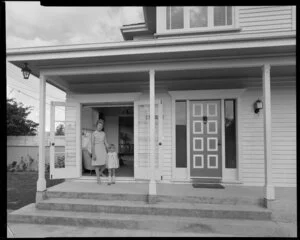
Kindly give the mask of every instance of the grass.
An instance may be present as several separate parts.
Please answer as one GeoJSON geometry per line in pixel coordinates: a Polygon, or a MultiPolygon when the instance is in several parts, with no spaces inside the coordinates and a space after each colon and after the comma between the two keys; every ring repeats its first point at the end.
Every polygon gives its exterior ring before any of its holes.
{"type": "MultiPolygon", "coordinates": [[[[36,187],[38,176],[38,172],[7,172],[7,209],[15,210],[20,208],[31,203],[35,202],[36,191],[36,187]]],[[[47,188],[58,184],[64,182],[64,179],[59,179],[49,180],[49,173],[45,174],[47,188]]]]}

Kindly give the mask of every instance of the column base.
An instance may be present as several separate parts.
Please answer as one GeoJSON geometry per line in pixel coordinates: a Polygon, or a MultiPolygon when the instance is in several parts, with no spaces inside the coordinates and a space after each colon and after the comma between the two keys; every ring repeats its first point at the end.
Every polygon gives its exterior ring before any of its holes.
{"type": "Polygon", "coordinates": [[[47,199],[46,190],[44,191],[37,191],[36,194],[36,205],[39,201],[40,202],[44,200],[47,199]]]}
{"type": "Polygon", "coordinates": [[[150,180],[149,185],[148,203],[153,204],[151,203],[156,203],[156,198],[157,194],[156,189],[156,181],[154,180],[150,180]]]}
{"type": "Polygon", "coordinates": [[[269,200],[275,200],[275,189],[273,185],[265,185],[264,188],[264,198],[268,199],[269,200]]]}
{"type": "Polygon", "coordinates": [[[264,198],[263,201],[263,206],[266,208],[270,209],[274,209],[275,203],[276,202],[275,199],[272,200],[264,198]]]}
{"type": "Polygon", "coordinates": [[[273,185],[265,185],[264,188],[264,198],[263,203],[264,207],[269,208],[267,209],[272,209],[275,201],[275,189],[273,185]]]}
{"type": "Polygon", "coordinates": [[[38,178],[37,185],[37,191],[39,192],[46,191],[46,182],[45,178],[38,178]]]}

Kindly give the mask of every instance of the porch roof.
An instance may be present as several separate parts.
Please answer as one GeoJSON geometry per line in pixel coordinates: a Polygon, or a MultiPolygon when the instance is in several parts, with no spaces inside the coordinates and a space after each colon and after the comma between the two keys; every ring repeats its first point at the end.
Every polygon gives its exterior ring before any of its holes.
{"type": "MultiPolygon", "coordinates": [[[[253,67],[235,68],[231,68],[186,70],[157,71],[155,75],[155,87],[157,91],[162,90],[172,91],[181,90],[189,90],[220,89],[229,89],[253,87],[262,87],[262,71],[260,67],[253,67]]],[[[65,82],[72,93],[77,94],[125,92],[140,92],[149,90],[149,74],[146,72],[129,72],[125,73],[88,74],[82,75],[67,75],[57,76],[58,80],[65,82]]],[[[272,84],[284,85],[290,82],[295,82],[296,70],[296,66],[273,66],[271,72],[272,84]]]]}
{"type": "Polygon", "coordinates": [[[113,65],[118,63],[143,62],[182,59],[205,58],[215,58],[246,55],[279,54],[290,54],[295,55],[295,49],[296,43],[295,34],[283,32],[274,34],[267,33],[263,33],[250,36],[246,34],[209,36],[204,35],[199,37],[176,38],[166,39],[154,39],[135,41],[111,42],[98,44],[83,44],[39,47],[23,48],[7,49],[7,61],[8,61],[20,68],[27,62],[34,76],[39,77],[41,69],[50,69],[60,68],[66,66],[88,66],[98,64],[102,64],[113,65]]]}

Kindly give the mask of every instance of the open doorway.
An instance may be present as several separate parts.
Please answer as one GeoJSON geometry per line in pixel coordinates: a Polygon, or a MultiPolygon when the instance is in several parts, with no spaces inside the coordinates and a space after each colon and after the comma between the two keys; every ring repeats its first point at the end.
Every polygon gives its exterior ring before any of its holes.
{"type": "MultiPolygon", "coordinates": [[[[105,120],[103,131],[106,133],[107,143],[115,145],[119,158],[120,167],[116,171],[116,177],[134,178],[134,129],[133,118],[134,120],[133,104],[122,104],[93,104],[83,105],[81,117],[82,127],[82,176],[95,176],[94,168],[91,164],[91,136],[96,128],[96,121],[100,118],[105,120]]],[[[107,168],[104,173],[107,177],[107,168]]]]}

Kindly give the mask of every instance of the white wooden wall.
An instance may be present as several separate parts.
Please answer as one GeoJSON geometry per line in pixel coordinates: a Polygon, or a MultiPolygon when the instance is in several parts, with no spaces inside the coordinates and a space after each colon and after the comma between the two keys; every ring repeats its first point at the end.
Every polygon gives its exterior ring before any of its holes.
{"type": "Polygon", "coordinates": [[[277,31],[292,30],[292,6],[239,6],[239,25],[242,29],[243,32],[256,32],[277,31]]]}
{"type": "MultiPolygon", "coordinates": [[[[273,171],[273,181],[275,186],[296,186],[296,100],[295,83],[288,83],[282,86],[278,86],[276,81],[272,81],[271,95],[272,127],[272,149],[273,171]]],[[[258,98],[262,99],[262,88],[248,88],[243,94],[241,98],[241,108],[239,113],[241,118],[241,126],[242,130],[241,135],[240,149],[241,153],[241,166],[242,182],[246,185],[264,185],[264,152],[263,111],[256,115],[253,111],[253,104],[258,98]]]]}

